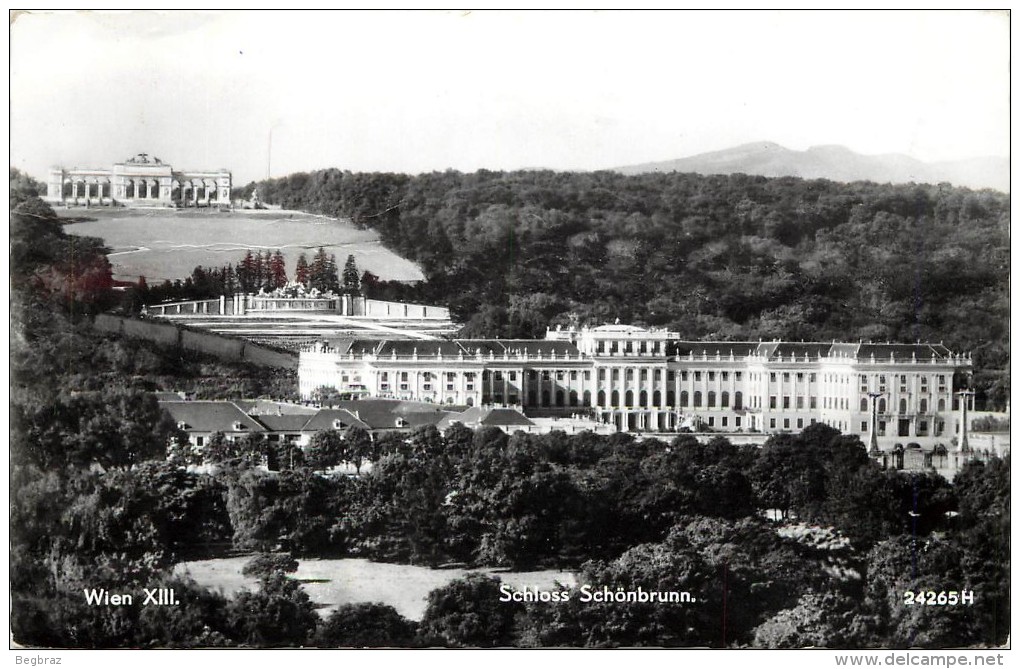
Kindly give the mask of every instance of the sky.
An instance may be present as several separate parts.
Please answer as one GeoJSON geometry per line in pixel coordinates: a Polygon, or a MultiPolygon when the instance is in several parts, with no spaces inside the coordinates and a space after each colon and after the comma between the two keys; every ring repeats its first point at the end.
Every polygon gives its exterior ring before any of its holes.
{"type": "Polygon", "coordinates": [[[678,158],[765,139],[796,150],[835,143],[864,154],[902,153],[927,161],[1009,155],[1009,14],[973,11],[839,12],[648,12],[580,11],[558,12],[210,12],[177,11],[21,13],[10,27],[11,165],[43,180],[49,167],[106,167],[144,151],[182,169],[230,168],[237,186],[257,179],[322,168],[416,173],[454,168],[590,170],[678,158]]]}

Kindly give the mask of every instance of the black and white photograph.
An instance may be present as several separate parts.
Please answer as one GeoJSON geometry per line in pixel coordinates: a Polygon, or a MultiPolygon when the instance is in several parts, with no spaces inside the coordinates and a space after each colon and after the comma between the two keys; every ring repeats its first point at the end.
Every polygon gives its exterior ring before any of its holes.
{"type": "Polygon", "coordinates": [[[116,667],[162,659],[212,667],[254,650],[286,650],[286,662],[336,663],[354,648],[475,664],[525,649],[671,649],[634,659],[702,666],[783,658],[784,666],[1006,666],[1011,642],[1010,447],[1010,10],[805,11],[447,10],[178,10],[9,10],[9,436],[9,664],[99,664],[108,650],[116,667]]]}

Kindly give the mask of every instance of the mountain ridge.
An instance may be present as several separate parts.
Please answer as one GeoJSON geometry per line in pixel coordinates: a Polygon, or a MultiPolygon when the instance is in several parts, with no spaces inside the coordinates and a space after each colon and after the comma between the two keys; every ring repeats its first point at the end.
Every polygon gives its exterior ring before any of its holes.
{"type": "Polygon", "coordinates": [[[977,189],[989,188],[1008,193],[1010,189],[1010,174],[1009,159],[1001,157],[982,157],[949,161],[925,162],[905,154],[894,153],[871,155],[859,154],[844,146],[833,144],[812,146],[803,151],[792,150],[772,141],[759,141],[677,159],[616,167],[611,170],[626,174],[639,174],[653,172],[691,172],[705,175],[742,173],[771,177],[791,176],[812,179],[822,178],[840,182],[869,181],[880,183],[933,183],[948,182],[954,185],[977,189]]]}

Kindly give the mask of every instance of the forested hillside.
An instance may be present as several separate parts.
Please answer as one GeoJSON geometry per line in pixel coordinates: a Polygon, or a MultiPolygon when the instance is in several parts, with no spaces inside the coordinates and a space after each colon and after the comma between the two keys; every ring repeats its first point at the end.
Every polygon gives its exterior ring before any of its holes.
{"type": "Polygon", "coordinates": [[[437,300],[448,304],[466,324],[465,336],[542,336],[547,325],[620,321],[669,328],[689,337],[942,341],[956,351],[974,351],[976,387],[992,407],[1004,405],[1008,392],[1008,341],[1009,195],[993,191],[972,191],[943,184],[903,186],[734,175],[654,174],[627,176],[614,173],[501,172],[400,174],[360,174],[331,169],[257,183],[262,199],[289,208],[352,218],[357,225],[376,229],[389,247],[420,264],[429,282],[414,288],[381,284],[369,288],[393,297],[437,300]]]}

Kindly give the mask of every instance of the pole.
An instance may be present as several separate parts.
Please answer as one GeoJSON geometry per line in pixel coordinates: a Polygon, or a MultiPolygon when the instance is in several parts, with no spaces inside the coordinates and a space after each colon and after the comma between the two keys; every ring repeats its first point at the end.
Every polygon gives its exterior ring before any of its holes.
{"type": "Polygon", "coordinates": [[[871,399],[871,433],[870,440],[869,455],[879,455],[880,451],[877,440],[877,399],[883,394],[878,392],[869,392],[868,395],[871,399]]]}

